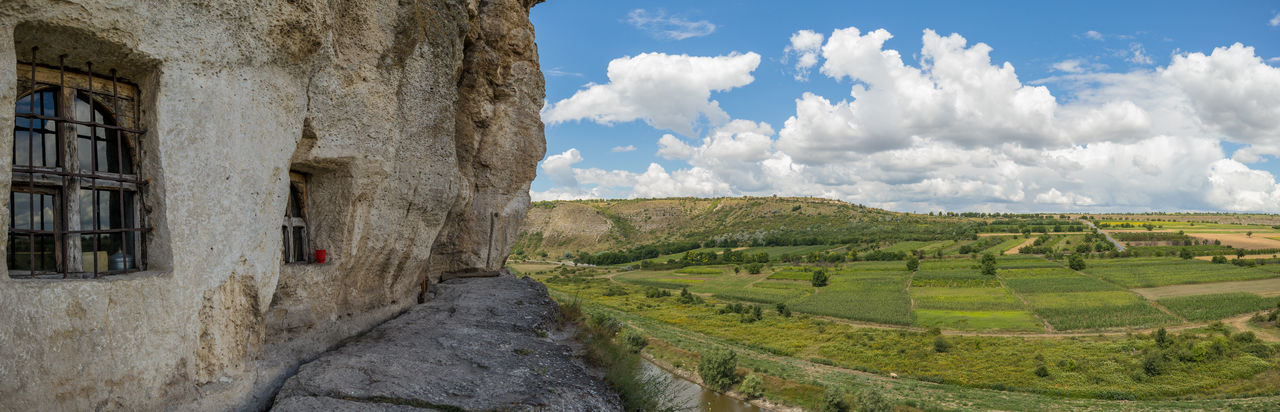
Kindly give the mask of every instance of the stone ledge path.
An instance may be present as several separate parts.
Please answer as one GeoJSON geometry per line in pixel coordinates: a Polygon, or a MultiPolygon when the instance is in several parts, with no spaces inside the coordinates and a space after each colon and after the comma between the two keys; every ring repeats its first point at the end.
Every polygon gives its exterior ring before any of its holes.
{"type": "Polygon", "coordinates": [[[548,296],[545,287],[536,281],[506,275],[497,277],[452,279],[439,284],[435,297],[306,364],[285,383],[275,398],[274,411],[446,411],[471,410],[526,411],[621,411],[617,394],[591,371],[576,354],[570,332],[558,330],[558,307],[548,296]]]}

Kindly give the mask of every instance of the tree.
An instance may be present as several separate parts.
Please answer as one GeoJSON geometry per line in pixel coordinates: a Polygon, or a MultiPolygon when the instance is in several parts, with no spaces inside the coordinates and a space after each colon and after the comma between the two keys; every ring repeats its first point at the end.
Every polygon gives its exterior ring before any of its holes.
{"type": "Polygon", "coordinates": [[[1243,258],[1245,255],[1245,250],[1241,248],[1242,249],[1237,249],[1236,252],[1237,258],[1243,258]]]}
{"type": "Polygon", "coordinates": [[[736,366],[736,353],[732,351],[723,349],[714,349],[710,351],[702,354],[697,369],[698,374],[706,385],[712,389],[721,392],[733,385],[736,378],[735,372],[736,366]]]}
{"type": "Polygon", "coordinates": [[[1187,260],[1191,259],[1194,257],[1192,253],[1189,249],[1185,248],[1182,248],[1179,253],[1179,255],[1182,259],[1187,260]]]}
{"type": "Polygon", "coordinates": [[[788,306],[784,303],[778,302],[775,307],[779,315],[786,317],[791,317],[791,311],[788,306]]]}
{"type": "Polygon", "coordinates": [[[907,271],[914,272],[918,269],[920,261],[914,255],[907,260],[906,265],[907,271]]]}
{"type": "Polygon", "coordinates": [[[980,262],[981,266],[981,270],[982,274],[989,276],[996,276],[996,260],[993,254],[989,253],[985,253],[980,262]]]}
{"type": "Polygon", "coordinates": [[[818,270],[813,273],[811,278],[811,282],[812,286],[817,287],[822,287],[827,286],[829,278],[827,274],[822,270],[818,270]]]}
{"type": "Polygon", "coordinates": [[[1085,260],[1081,254],[1072,254],[1069,258],[1068,262],[1071,269],[1076,271],[1085,270],[1086,266],[1085,260]]]}
{"type": "Polygon", "coordinates": [[[749,274],[759,274],[765,265],[761,263],[750,263],[746,265],[746,269],[749,274]]]}

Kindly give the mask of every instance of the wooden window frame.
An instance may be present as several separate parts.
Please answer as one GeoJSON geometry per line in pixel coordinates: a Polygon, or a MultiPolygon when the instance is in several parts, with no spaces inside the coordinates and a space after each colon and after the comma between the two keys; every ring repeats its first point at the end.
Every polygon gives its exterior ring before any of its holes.
{"type": "MultiPolygon", "coordinates": [[[[147,182],[140,178],[140,141],[144,133],[138,126],[140,115],[138,87],[118,80],[112,70],[109,78],[93,73],[91,62],[85,72],[68,69],[62,64],[55,68],[25,63],[17,63],[17,105],[22,99],[49,92],[55,96],[53,116],[41,110],[14,114],[27,125],[27,139],[34,139],[35,123],[53,122],[56,126],[56,161],[52,168],[43,159],[37,167],[33,161],[32,140],[28,141],[26,165],[16,161],[12,164],[9,242],[13,244],[15,237],[28,236],[30,249],[34,249],[35,236],[53,235],[56,252],[54,271],[38,270],[33,250],[29,270],[17,270],[10,262],[9,273],[10,278],[36,278],[47,279],[94,278],[146,270],[146,234],[144,193],[147,182]],[[13,194],[54,192],[54,230],[18,229],[14,223],[13,194]],[[91,227],[82,227],[80,207],[83,191],[88,191],[94,210],[91,227]],[[87,140],[94,153],[89,156],[89,171],[80,166],[79,149],[83,130],[88,130],[87,140]],[[99,243],[104,235],[110,242],[119,235],[119,264],[113,264],[114,255],[100,256],[111,252],[99,243]],[[111,164],[99,165],[100,154],[110,162],[111,154],[99,150],[115,150],[116,171],[110,171],[111,164]],[[80,100],[88,104],[88,119],[80,119],[75,112],[80,100]],[[116,228],[103,228],[103,220],[119,222],[116,228]],[[101,199],[104,193],[108,196],[105,211],[101,199]],[[101,122],[94,118],[98,113],[102,114],[101,122]]],[[[20,125],[15,120],[12,155],[17,156],[20,125]]]]}
{"type": "Polygon", "coordinates": [[[289,175],[289,181],[286,205],[282,224],[283,260],[285,264],[302,264],[314,262],[314,256],[311,252],[311,247],[308,214],[309,195],[307,189],[308,179],[306,174],[290,170],[289,175]],[[301,216],[294,216],[295,201],[299,202],[297,208],[301,216]],[[295,241],[295,232],[301,231],[300,242],[295,241]]]}

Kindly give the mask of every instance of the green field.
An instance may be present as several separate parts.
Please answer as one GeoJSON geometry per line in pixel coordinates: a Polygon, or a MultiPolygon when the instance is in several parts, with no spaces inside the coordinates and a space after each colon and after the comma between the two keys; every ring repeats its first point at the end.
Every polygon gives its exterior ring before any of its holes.
{"type": "Polygon", "coordinates": [[[1215,294],[1175,297],[1158,299],[1157,302],[1186,319],[1196,321],[1200,321],[1220,319],[1245,313],[1254,312],[1276,307],[1277,298],[1265,298],[1251,293],[1223,293],[1215,294]]]}
{"type": "Polygon", "coordinates": [[[1023,295],[1032,307],[1034,312],[1059,330],[1097,329],[1131,327],[1152,327],[1177,323],[1179,320],[1160,311],[1135,294],[1126,291],[1096,292],[1036,293],[1023,295]]]}
{"type": "Polygon", "coordinates": [[[912,320],[910,302],[906,289],[908,276],[905,270],[900,272],[879,271],[875,272],[842,274],[832,277],[829,285],[820,289],[815,293],[793,304],[794,310],[809,313],[870,322],[903,325],[910,325],[912,320]]]}
{"type": "Polygon", "coordinates": [[[917,309],[915,313],[915,326],[958,330],[993,331],[1011,331],[1034,332],[1043,331],[1043,324],[1029,311],[968,311],[917,309]]]}
{"type": "Polygon", "coordinates": [[[1214,264],[1210,262],[1198,260],[1187,260],[1175,258],[1127,258],[1125,259],[1102,259],[1088,260],[1085,272],[1129,288],[1136,288],[1183,284],[1207,283],[1261,279],[1277,276],[1271,272],[1228,264],[1214,264]]]}
{"type": "Polygon", "coordinates": [[[911,287],[910,293],[917,309],[955,310],[968,311],[991,311],[1026,310],[1025,306],[1006,289],[997,287],[911,287]]]}

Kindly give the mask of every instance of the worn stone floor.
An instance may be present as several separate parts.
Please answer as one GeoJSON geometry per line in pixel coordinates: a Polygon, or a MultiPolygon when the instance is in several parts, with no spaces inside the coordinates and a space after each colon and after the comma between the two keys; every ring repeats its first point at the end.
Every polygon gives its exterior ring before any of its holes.
{"type": "Polygon", "coordinates": [[[595,375],[575,353],[570,331],[558,326],[558,308],[548,296],[544,286],[532,280],[507,276],[454,279],[440,283],[433,298],[302,366],[296,375],[288,379],[276,396],[273,411],[421,411],[425,410],[576,411],[600,411],[621,410],[617,394],[595,375]]]}

